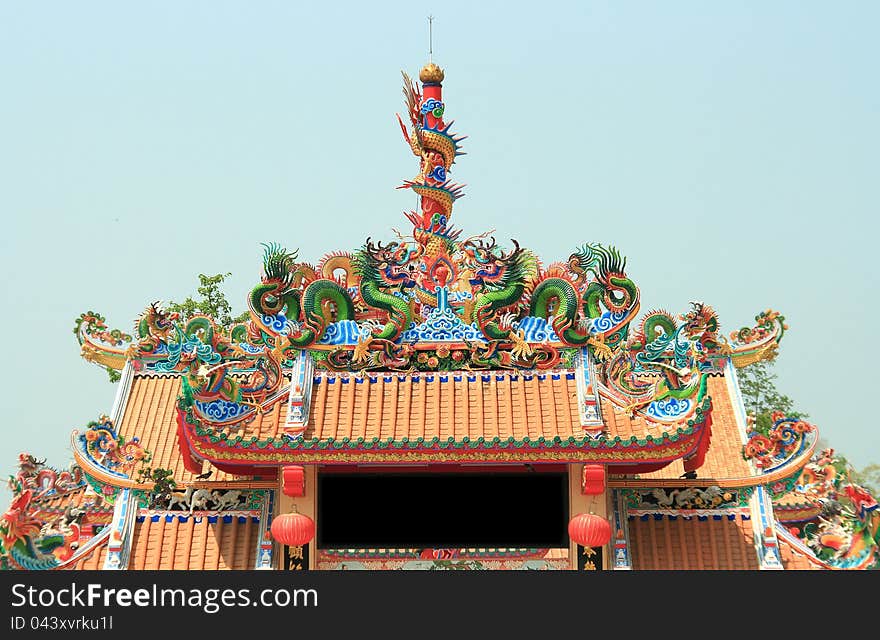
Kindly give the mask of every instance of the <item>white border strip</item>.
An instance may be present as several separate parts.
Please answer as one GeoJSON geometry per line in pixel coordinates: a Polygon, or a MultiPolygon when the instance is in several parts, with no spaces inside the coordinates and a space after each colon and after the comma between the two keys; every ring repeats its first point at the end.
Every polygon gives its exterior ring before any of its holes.
{"type": "Polygon", "coordinates": [[[124,415],[124,411],[129,397],[134,375],[134,371],[130,360],[126,360],[117,389],[110,416],[114,426],[118,432],[119,422],[124,415]]]}

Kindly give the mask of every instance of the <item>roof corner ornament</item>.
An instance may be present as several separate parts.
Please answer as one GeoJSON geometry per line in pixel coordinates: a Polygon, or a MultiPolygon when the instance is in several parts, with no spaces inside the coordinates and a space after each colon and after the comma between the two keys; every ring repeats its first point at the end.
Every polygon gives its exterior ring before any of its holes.
{"type": "Polygon", "coordinates": [[[292,437],[301,437],[309,421],[311,395],[314,375],[314,365],[311,354],[306,349],[300,349],[293,364],[287,419],[285,427],[285,433],[292,437]]]}
{"type": "Polygon", "coordinates": [[[599,395],[593,383],[593,366],[588,349],[584,347],[579,350],[577,358],[577,369],[576,376],[578,400],[578,404],[581,426],[586,427],[603,427],[599,395]]]}

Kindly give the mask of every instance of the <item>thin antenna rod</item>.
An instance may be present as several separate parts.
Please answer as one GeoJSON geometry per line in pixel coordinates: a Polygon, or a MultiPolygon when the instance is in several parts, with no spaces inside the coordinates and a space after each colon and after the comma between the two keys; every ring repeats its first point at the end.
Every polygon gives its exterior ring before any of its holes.
{"type": "Polygon", "coordinates": [[[432,61],[432,24],[434,17],[429,15],[428,19],[429,23],[429,63],[433,62],[432,61]]]}

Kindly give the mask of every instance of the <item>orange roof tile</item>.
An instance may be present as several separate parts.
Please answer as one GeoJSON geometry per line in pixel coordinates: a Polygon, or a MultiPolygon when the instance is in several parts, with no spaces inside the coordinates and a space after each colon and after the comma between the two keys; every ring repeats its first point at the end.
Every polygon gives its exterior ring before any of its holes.
{"type": "MultiPolygon", "coordinates": [[[[177,375],[135,375],[131,387],[121,420],[117,426],[118,433],[128,439],[136,436],[140,438],[141,444],[152,453],[151,466],[173,470],[173,477],[177,483],[189,483],[196,481],[195,476],[184,467],[178,446],[177,431],[177,399],[181,392],[181,377],[177,375]]],[[[234,481],[239,477],[215,469],[210,481],[234,481]]]]}
{"type": "MultiPolygon", "coordinates": [[[[502,442],[582,440],[591,436],[580,423],[575,372],[559,370],[544,372],[517,371],[354,374],[320,371],[314,375],[309,417],[301,440],[305,442],[420,442],[424,441],[481,442],[502,442]]],[[[154,452],[155,465],[173,469],[178,482],[188,483],[194,476],[185,470],[179,453],[173,412],[180,387],[179,377],[138,374],[134,379],[120,430],[126,436],[139,435],[145,446],[154,452]]],[[[679,432],[687,424],[649,424],[642,417],[631,418],[615,409],[607,398],[602,404],[606,427],[602,436],[605,441],[627,441],[649,437],[662,443],[664,434],[679,432]]],[[[270,408],[247,423],[218,430],[234,437],[236,442],[277,441],[283,438],[288,405],[284,392],[270,408]]],[[[211,457],[209,444],[202,454],[211,457]]]]}
{"type": "MultiPolygon", "coordinates": [[[[758,475],[742,456],[744,443],[737,424],[734,406],[724,376],[711,375],[708,379],[707,391],[712,399],[712,420],[710,445],[703,465],[697,470],[698,478],[703,479],[747,478],[758,475]]],[[[678,479],[684,472],[682,460],[677,460],[660,470],[639,475],[644,479],[678,479]]]]}
{"type": "Polygon", "coordinates": [[[786,541],[780,539],[780,547],[782,562],[786,570],[819,570],[824,569],[816,558],[811,559],[806,552],[795,548],[786,541]]]}
{"type": "Polygon", "coordinates": [[[32,504],[35,509],[33,515],[45,523],[58,523],[64,516],[65,512],[69,506],[86,511],[80,522],[84,525],[107,524],[112,520],[114,505],[106,502],[101,495],[88,491],[86,487],[82,487],[65,494],[35,499],[32,504]]]}
{"type": "Polygon", "coordinates": [[[818,501],[810,498],[802,493],[794,492],[790,492],[780,497],[773,500],[773,505],[774,513],[777,520],[781,523],[793,523],[811,520],[819,516],[822,510],[822,504],[818,501]]]}
{"type": "Polygon", "coordinates": [[[584,436],[578,413],[577,389],[573,374],[551,372],[538,374],[498,372],[475,373],[452,372],[417,375],[389,374],[361,377],[345,374],[315,375],[310,416],[303,438],[372,438],[401,440],[433,437],[461,439],[523,438],[584,436]]]}
{"type": "Polygon", "coordinates": [[[687,518],[682,515],[674,519],[658,514],[659,518],[655,516],[631,516],[628,523],[633,570],[755,570],[759,568],[757,555],[753,542],[752,522],[739,514],[733,514],[733,519],[729,519],[727,515],[694,517],[687,518]]]}
{"type": "Polygon", "coordinates": [[[784,530],[784,527],[777,527],[777,533],[782,562],[786,570],[815,570],[830,569],[830,567],[817,558],[801,541],[792,539],[791,534],[784,530]]]}
{"type": "Polygon", "coordinates": [[[98,545],[86,556],[79,559],[76,564],[68,568],[75,570],[98,570],[102,569],[106,558],[108,547],[106,542],[98,545]]]}
{"type": "Polygon", "coordinates": [[[138,516],[134,528],[128,568],[135,570],[214,570],[221,569],[244,570],[252,569],[255,563],[259,532],[259,518],[255,516],[240,515],[194,516],[176,513],[147,513],[138,516]]]}
{"type": "MultiPolygon", "coordinates": [[[[309,420],[303,435],[305,439],[349,438],[414,439],[438,436],[442,439],[513,438],[584,437],[586,431],[580,424],[576,380],[573,372],[561,370],[548,372],[445,372],[410,374],[392,373],[361,375],[319,371],[314,375],[309,420]]],[[[631,418],[613,407],[608,399],[601,403],[607,438],[635,436],[640,439],[649,434],[657,436],[664,431],[675,431],[676,427],[647,424],[642,417],[631,418]]],[[[263,439],[279,436],[283,431],[287,412],[287,402],[276,404],[271,412],[258,417],[241,430],[241,436],[263,439]]]]}
{"type": "Polygon", "coordinates": [[[792,491],[783,495],[778,498],[773,498],[774,510],[780,508],[795,508],[815,506],[820,508],[816,500],[803,493],[792,491]]]}

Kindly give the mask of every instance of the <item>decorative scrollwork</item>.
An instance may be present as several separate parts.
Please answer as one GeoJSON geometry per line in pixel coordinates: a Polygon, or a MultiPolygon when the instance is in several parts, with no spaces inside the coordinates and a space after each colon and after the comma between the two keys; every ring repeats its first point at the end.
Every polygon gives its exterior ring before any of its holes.
{"type": "Polygon", "coordinates": [[[814,426],[802,420],[794,418],[789,418],[780,412],[774,412],[771,416],[773,424],[767,434],[752,432],[748,441],[744,446],[743,457],[747,460],[752,460],[756,466],[765,472],[781,466],[805,450],[810,436],[816,431],[814,426]]]}
{"type": "Polygon", "coordinates": [[[85,431],[78,436],[86,454],[95,464],[119,475],[130,477],[137,466],[150,461],[152,454],[142,446],[138,437],[134,437],[129,440],[117,433],[112,422],[108,416],[102,414],[97,421],[89,422],[85,431]]]}

